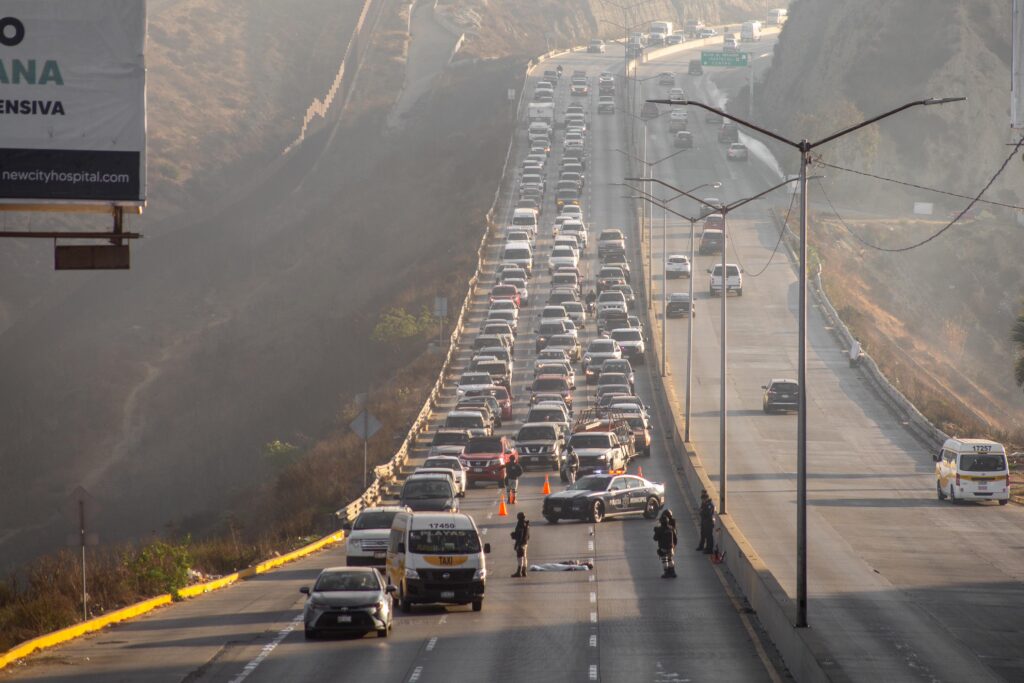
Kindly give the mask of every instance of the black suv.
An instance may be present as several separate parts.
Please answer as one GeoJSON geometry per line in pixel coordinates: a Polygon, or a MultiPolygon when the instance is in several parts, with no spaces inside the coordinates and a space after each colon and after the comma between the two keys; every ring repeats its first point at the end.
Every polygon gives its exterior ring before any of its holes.
{"type": "Polygon", "coordinates": [[[763,412],[768,413],[776,411],[797,410],[799,398],[799,385],[797,381],[792,379],[772,379],[768,385],[763,385],[764,392],[763,399],[763,412]]]}

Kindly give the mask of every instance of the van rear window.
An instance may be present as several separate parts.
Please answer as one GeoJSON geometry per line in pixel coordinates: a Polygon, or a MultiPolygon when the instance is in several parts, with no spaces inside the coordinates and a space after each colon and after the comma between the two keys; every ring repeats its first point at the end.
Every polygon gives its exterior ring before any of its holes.
{"type": "Polygon", "coordinates": [[[481,551],[479,539],[476,531],[471,529],[465,530],[432,530],[415,530],[410,532],[409,539],[409,552],[420,554],[475,554],[481,551]]]}
{"type": "Polygon", "coordinates": [[[525,249],[506,249],[504,253],[504,259],[509,260],[530,260],[530,252],[525,249]]]}
{"type": "Polygon", "coordinates": [[[965,454],[961,456],[959,470],[965,472],[1000,472],[1005,471],[1007,467],[1004,454],[965,454]]]}

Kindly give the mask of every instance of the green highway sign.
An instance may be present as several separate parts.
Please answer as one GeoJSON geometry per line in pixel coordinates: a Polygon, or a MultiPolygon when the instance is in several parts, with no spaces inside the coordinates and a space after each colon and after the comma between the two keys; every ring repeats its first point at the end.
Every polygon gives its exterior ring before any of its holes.
{"type": "Polygon", "coordinates": [[[711,51],[701,51],[701,63],[703,66],[724,67],[744,67],[749,66],[749,53],[743,52],[732,53],[711,51]]]}

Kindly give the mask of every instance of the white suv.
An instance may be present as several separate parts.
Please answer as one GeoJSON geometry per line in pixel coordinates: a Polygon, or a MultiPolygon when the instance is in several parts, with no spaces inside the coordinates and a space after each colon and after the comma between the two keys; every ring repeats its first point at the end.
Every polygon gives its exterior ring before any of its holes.
{"type": "Polygon", "coordinates": [[[691,265],[688,257],[684,255],[671,254],[667,257],[666,270],[666,277],[670,279],[675,278],[690,278],[691,274],[691,265]]]}
{"type": "MultiPolygon", "coordinates": [[[[743,286],[742,269],[739,265],[735,264],[726,263],[726,293],[735,292],[738,296],[742,296],[743,292],[743,286]]],[[[720,293],[722,289],[722,281],[721,264],[717,264],[713,268],[709,268],[707,272],[711,274],[709,285],[709,295],[714,296],[720,293]]]]}
{"type": "Polygon", "coordinates": [[[367,507],[361,511],[346,535],[346,565],[351,566],[367,566],[384,567],[386,563],[386,552],[393,519],[398,512],[409,510],[402,506],[367,507]]]}

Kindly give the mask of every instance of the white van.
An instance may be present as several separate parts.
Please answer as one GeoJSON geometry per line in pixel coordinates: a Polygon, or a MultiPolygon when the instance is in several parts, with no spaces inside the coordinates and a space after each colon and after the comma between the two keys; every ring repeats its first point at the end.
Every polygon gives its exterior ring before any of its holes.
{"type": "Polygon", "coordinates": [[[1005,449],[1002,444],[984,439],[950,438],[945,441],[940,451],[935,456],[936,491],[939,501],[948,498],[952,502],[959,500],[998,500],[1000,505],[1008,504],[1010,496],[1010,477],[1005,449]]]}
{"type": "Polygon", "coordinates": [[[760,41],[761,37],[761,22],[757,21],[749,21],[743,23],[741,26],[740,39],[743,42],[751,42],[760,41]]]}
{"type": "Polygon", "coordinates": [[[527,274],[532,274],[533,262],[533,254],[531,245],[527,242],[508,242],[505,247],[502,256],[502,262],[514,264],[525,270],[527,274]]]}
{"type": "Polygon", "coordinates": [[[532,234],[536,235],[538,228],[537,213],[535,209],[527,208],[516,208],[513,213],[512,222],[513,226],[529,229],[532,234]]]}
{"type": "Polygon", "coordinates": [[[780,26],[785,23],[788,18],[788,9],[779,8],[777,9],[769,9],[767,15],[767,24],[770,26],[780,26]]]}
{"type": "Polygon", "coordinates": [[[409,613],[413,603],[430,604],[471,604],[474,611],[481,611],[485,589],[486,567],[484,554],[490,552],[490,545],[481,543],[476,525],[470,515],[459,513],[423,513],[401,512],[396,515],[392,524],[387,553],[385,574],[388,582],[398,588],[396,597],[403,612],[409,613]]]}

